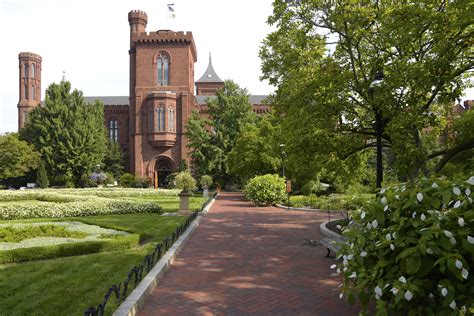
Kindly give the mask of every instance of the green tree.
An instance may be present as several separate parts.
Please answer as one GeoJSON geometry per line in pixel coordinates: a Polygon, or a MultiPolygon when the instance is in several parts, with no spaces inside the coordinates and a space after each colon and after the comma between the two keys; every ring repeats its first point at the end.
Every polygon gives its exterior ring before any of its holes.
{"type": "Polygon", "coordinates": [[[124,167],[123,154],[120,145],[116,143],[108,141],[105,156],[103,162],[104,167],[103,168],[105,172],[111,173],[114,177],[114,179],[119,179],[124,172],[124,167]]]}
{"type": "Polygon", "coordinates": [[[0,135],[0,179],[19,177],[24,176],[28,171],[36,169],[39,159],[39,154],[35,151],[33,147],[26,142],[19,139],[18,134],[14,133],[8,133],[4,135],[0,135]]]}
{"type": "Polygon", "coordinates": [[[44,161],[42,160],[40,160],[37,172],[36,184],[41,188],[43,189],[48,187],[49,185],[49,181],[46,170],[44,161]]]}
{"type": "Polygon", "coordinates": [[[77,185],[81,183],[81,178],[84,174],[88,174],[94,169],[96,165],[101,163],[104,157],[106,145],[103,104],[97,100],[94,104],[85,104],[82,92],[75,90],[71,92],[71,84],[65,80],[58,84],[53,83],[47,89],[43,108],[39,107],[31,112],[27,124],[20,132],[21,138],[34,145],[44,159],[49,175],[53,177],[62,177],[68,186],[73,184],[77,185]]]}
{"type": "Polygon", "coordinates": [[[252,107],[249,101],[247,90],[240,87],[232,81],[226,81],[223,88],[218,90],[215,98],[208,98],[207,118],[203,118],[199,117],[198,113],[193,113],[186,127],[186,135],[189,141],[188,146],[191,151],[191,156],[194,169],[198,175],[208,174],[214,176],[212,177],[227,183],[231,180],[228,163],[228,155],[233,148],[240,132],[244,125],[250,123],[255,122],[256,116],[252,111],[252,107]]]}
{"type": "Polygon", "coordinates": [[[229,171],[231,175],[239,177],[245,181],[258,175],[279,173],[282,162],[282,148],[280,148],[280,126],[274,117],[269,115],[264,117],[256,124],[246,124],[241,130],[235,145],[229,154],[228,160],[229,162],[229,171]]]}
{"type": "MultiPolygon", "coordinates": [[[[471,76],[474,65],[472,50],[473,24],[470,14],[474,9],[473,1],[463,0],[453,2],[420,0],[407,2],[353,1],[332,2],[321,0],[311,1],[307,0],[291,1],[275,0],[273,15],[268,18],[269,24],[276,26],[276,31],[268,35],[261,50],[263,78],[269,80],[277,89],[272,103],[291,129],[286,129],[299,144],[295,144],[295,153],[312,164],[313,151],[317,151],[322,159],[332,159],[336,164],[365,150],[375,147],[374,139],[380,135],[384,147],[392,150],[396,158],[396,166],[401,176],[409,176],[422,167],[428,158],[447,157],[467,145],[461,144],[437,156],[429,152],[423,141],[421,130],[442,125],[438,112],[459,97],[468,84],[467,77],[471,76]],[[385,76],[377,89],[371,88],[371,83],[381,70],[385,76]]],[[[321,165],[321,160],[313,163],[321,165]]]]}

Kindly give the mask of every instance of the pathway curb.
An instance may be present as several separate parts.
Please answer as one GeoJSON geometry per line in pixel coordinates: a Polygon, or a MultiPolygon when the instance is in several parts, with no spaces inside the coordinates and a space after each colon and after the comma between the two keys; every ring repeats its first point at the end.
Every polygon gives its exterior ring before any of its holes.
{"type": "Polygon", "coordinates": [[[206,205],[195,220],[191,224],[185,232],[181,236],[163,256],[124,301],[113,314],[113,316],[132,316],[136,315],[139,308],[142,307],[146,299],[156,287],[165,274],[168,269],[184,246],[186,242],[190,237],[199,224],[202,218],[202,213],[206,214],[217,198],[217,193],[206,205]]]}

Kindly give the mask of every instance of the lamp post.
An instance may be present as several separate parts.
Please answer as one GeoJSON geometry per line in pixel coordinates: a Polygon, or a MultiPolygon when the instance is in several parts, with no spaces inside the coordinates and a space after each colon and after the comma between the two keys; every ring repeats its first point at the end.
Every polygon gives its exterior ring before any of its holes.
{"type": "Polygon", "coordinates": [[[286,154],[284,150],[285,144],[279,144],[280,150],[281,150],[282,164],[282,177],[285,178],[285,164],[286,154]]]}
{"type": "Polygon", "coordinates": [[[379,91],[383,81],[384,75],[382,71],[378,71],[369,87],[369,93],[371,97],[373,105],[373,109],[375,110],[375,123],[374,127],[376,136],[376,188],[380,189],[383,179],[383,173],[382,150],[382,119],[380,107],[379,102],[376,102],[376,96],[379,91]]]}

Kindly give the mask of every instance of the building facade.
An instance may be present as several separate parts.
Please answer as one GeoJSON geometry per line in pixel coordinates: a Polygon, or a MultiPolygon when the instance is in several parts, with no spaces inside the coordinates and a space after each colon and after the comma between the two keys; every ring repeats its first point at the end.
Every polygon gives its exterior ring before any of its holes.
{"type": "MultiPolygon", "coordinates": [[[[146,12],[141,11],[131,11],[128,15],[130,30],[130,49],[129,96],[115,96],[85,97],[86,102],[92,102],[98,98],[105,106],[104,117],[109,139],[121,145],[126,157],[128,170],[138,176],[149,178],[155,186],[164,184],[168,174],[177,171],[181,160],[190,161],[188,143],[184,134],[186,124],[193,111],[205,112],[207,98],[211,97],[225,84],[214,71],[210,55],[208,66],[204,74],[195,83],[194,66],[198,57],[192,32],[177,32],[166,30],[147,32],[146,28],[148,20],[146,12]]],[[[41,56],[31,53],[19,53],[20,84],[20,96],[18,106],[18,116],[19,128],[23,127],[31,110],[41,104],[41,56]]],[[[251,95],[249,98],[255,112],[260,114],[269,112],[269,106],[262,103],[266,96],[251,95]]]]}

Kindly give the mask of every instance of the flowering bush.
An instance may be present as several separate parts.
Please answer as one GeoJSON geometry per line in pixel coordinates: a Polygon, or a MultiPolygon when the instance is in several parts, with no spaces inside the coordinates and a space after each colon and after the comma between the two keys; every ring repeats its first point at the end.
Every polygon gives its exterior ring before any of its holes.
{"type": "Polygon", "coordinates": [[[101,172],[98,172],[96,171],[91,174],[90,179],[97,184],[97,185],[102,184],[107,180],[107,175],[105,173],[101,172]]]}
{"type": "Polygon", "coordinates": [[[467,182],[430,181],[426,180],[417,182],[413,185],[403,184],[382,189],[377,200],[367,204],[362,210],[351,213],[351,224],[344,234],[348,237],[348,242],[337,256],[344,261],[336,267],[344,276],[343,294],[346,294],[349,302],[354,303],[356,293],[363,305],[367,305],[368,301],[374,299],[378,315],[396,314],[411,315],[420,315],[424,313],[431,315],[450,315],[469,314],[474,313],[474,278],[470,270],[474,265],[474,209],[471,193],[474,186],[473,176],[467,182]]]}
{"type": "Polygon", "coordinates": [[[256,206],[264,206],[269,205],[274,203],[278,203],[284,200],[286,195],[286,190],[285,179],[280,177],[277,175],[266,174],[268,175],[257,176],[248,181],[244,189],[244,193],[247,199],[251,200],[256,206]]]}

